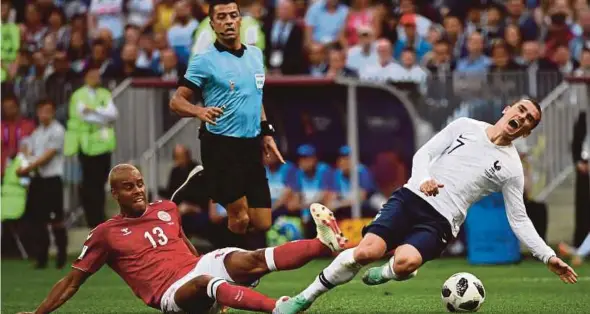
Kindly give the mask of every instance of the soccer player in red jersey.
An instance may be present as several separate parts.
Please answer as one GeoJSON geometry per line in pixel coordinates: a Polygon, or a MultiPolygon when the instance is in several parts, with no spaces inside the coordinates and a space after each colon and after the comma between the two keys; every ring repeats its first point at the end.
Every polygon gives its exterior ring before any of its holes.
{"type": "Polygon", "coordinates": [[[291,242],[277,247],[251,251],[234,248],[225,248],[200,256],[183,233],[176,204],[169,201],[160,201],[150,204],[146,202],[146,189],[141,173],[133,165],[121,164],[113,168],[109,176],[112,195],[120,207],[120,214],[101,224],[89,234],[78,259],[74,262],[72,271],[57,283],[43,302],[33,313],[49,313],[57,309],[74,296],[82,284],[105,264],[109,265],[131,288],[136,296],[142,299],[145,304],[166,313],[200,313],[223,306],[252,311],[273,312],[277,301],[242,285],[250,285],[272,271],[297,269],[317,257],[328,256],[344,247],[346,240],[342,235],[330,210],[319,204],[312,205],[312,214],[317,225],[318,239],[291,242]]]}

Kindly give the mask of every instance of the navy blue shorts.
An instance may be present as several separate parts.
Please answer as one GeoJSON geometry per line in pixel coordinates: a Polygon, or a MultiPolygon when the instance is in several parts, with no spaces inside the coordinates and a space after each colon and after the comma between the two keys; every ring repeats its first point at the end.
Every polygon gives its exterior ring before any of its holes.
{"type": "Polygon", "coordinates": [[[406,188],[401,188],[395,191],[370,224],[363,229],[363,236],[367,233],[372,233],[382,238],[387,243],[387,252],[399,246],[405,244],[411,245],[419,251],[422,257],[424,263],[428,261],[439,257],[446,247],[452,238],[452,234],[451,227],[447,219],[438,212],[427,202],[413,192],[406,188]]]}

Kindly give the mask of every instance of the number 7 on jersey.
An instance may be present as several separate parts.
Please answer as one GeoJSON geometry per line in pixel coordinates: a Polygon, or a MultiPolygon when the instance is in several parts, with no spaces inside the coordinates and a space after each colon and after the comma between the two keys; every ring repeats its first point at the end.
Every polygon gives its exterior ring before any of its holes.
{"type": "Polygon", "coordinates": [[[453,143],[456,145],[454,147],[453,144],[452,144],[447,147],[447,151],[450,147],[450,149],[447,153],[447,154],[451,154],[452,152],[460,147],[465,145],[465,142],[462,141],[463,138],[463,140],[466,139],[462,136],[464,135],[460,135],[456,140],[457,143],[453,143]]]}

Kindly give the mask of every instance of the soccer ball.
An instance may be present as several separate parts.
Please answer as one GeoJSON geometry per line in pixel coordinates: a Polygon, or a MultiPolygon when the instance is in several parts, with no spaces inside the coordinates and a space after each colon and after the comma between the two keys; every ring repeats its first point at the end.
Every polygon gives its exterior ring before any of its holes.
{"type": "Polygon", "coordinates": [[[484,302],[485,298],[485,290],[481,281],[473,275],[469,273],[462,272],[452,275],[443,285],[441,293],[441,297],[444,305],[449,312],[474,312],[478,311],[484,302]]]}

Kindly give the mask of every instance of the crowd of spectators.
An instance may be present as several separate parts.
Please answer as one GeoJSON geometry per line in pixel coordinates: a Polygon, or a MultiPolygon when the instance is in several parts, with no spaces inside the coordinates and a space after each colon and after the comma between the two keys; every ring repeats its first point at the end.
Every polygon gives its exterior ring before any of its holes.
{"type": "MultiPolygon", "coordinates": [[[[500,102],[509,102],[523,95],[543,98],[559,83],[563,75],[584,75],[590,71],[590,10],[587,0],[468,0],[239,0],[247,30],[243,28],[242,41],[263,48],[268,72],[273,75],[309,75],[315,77],[347,76],[393,83],[410,90],[413,102],[426,104],[417,111],[437,129],[451,116],[460,116],[482,104],[481,98],[505,97],[500,102]],[[438,108],[452,108],[443,112],[432,111],[433,103],[438,108]]],[[[57,103],[57,119],[63,123],[67,118],[67,104],[72,93],[83,84],[84,69],[97,66],[108,88],[128,77],[155,77],[173,81],[183,75],[191,55],[203,49],[211,41],[209,24],[207,0],[14,0],[2,2],[2,48],[0,74],[3,94],[16,94],[24,117],[34,117],[35,102],[46,97],[57,103]]],[[[489,116],[488,112],[480,111],[474,118],[489,116]]]]}
{"type": "MultiPolygon", "coordinates": [[[[240,0],[244,15],[257,20],[264,39],[246,35],[241,36],[264,48],[269,72],[276,75],[289,75],[293,74],[332,77],[342,75],[375,80],[406,81],[424,84],[428,78],[448,76],[452,73],[481,73],[525,70],[529,72],[582,73],[590,70],[590,11],[587,0],[475,0],[467,1],[445,0],[309,0],[240,0]]],[[[27,0],[29,1],[2,1],[2,79],[4,90],[14,92],[28,103],[35,103],[42,96],[52,97],[58,104],[67,102],[64,81],[76,85],[83,70],[90,65],[100,65],[102,78],[118,80],[128,77],[155,76],[173,80],[182,75],[195,45],[195,32],[206,22],[208,3],[198,0],[27,0]]]]}

